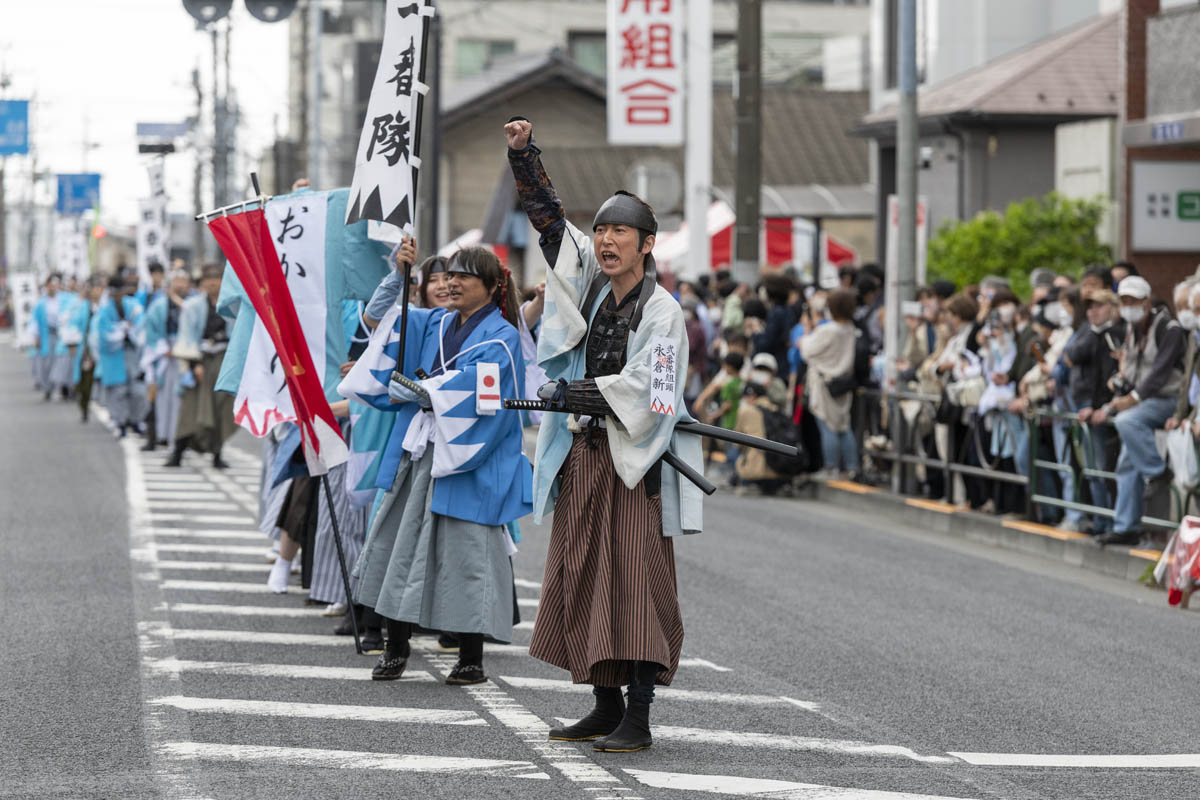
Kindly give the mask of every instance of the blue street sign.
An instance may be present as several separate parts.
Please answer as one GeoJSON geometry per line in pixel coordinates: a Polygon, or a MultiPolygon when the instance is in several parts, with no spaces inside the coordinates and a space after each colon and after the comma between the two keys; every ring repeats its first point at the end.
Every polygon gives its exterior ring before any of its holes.
{"type": "Polygon", "coordinates": [[[84,173],[80,174],[57,174],[57,213],[64,215],[77,215],[88,211],[98,204],[100,188],[100,175],[95,173],[84,173]]]}
{"type": "Polygon", "coordinates": [[[27,155],[29,150],[28,129],[28,100],[0,100],[0,156],[11,155],[27,155]]]}

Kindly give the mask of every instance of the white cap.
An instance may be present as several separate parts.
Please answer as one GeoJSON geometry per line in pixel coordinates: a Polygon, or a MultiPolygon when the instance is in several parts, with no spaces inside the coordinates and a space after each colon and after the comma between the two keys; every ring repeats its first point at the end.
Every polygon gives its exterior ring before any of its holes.
{"type": "Polygon", "coordinates": [[[1148,282],[1144,278],[1135,275],[1131,275],[1124,278],[1120,283],[1118,287],[1118,297],[1132,297],[1138,299],[1148,299],[1151,295],[1151,288],[1148,282]]]}
{"type": "Polygon", "coordinates": [[[751,359],[751,368],[759,368],[768,369],[778,374],[778,363],[774,356],[769,353],[762,352],[757,354],[751,359]]]}

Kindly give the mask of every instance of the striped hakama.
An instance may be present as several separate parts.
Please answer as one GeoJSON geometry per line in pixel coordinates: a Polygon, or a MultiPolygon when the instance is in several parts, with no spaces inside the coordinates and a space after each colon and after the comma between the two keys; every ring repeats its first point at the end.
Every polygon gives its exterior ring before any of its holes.
{"type": "MultiPolygon", "coordinates": [[[[313,545],[310,598],[323,603],[346,602],[345,589],[336,547],[329,507],[323,485],[317,487],[318,508],[317,525],[313,545]]],[[[367,510],[352,508],[345,486],[347,465],[343,463],[330,469],[327,476],[348,571],[354,566],[359,556],[364,541],[367,510]]]]}
{"type": "Polygon", "coordinates": [[[643,482],[630,491],[615,472],[606,436],[601,431],[589,444],[587,434],[577,434],[559,476],[560,483],[537,617],[529,650],[531,656],[570,671],[573,682],[614,688],[629,683],[629,661],[650,661],[662,666],[655,682],[669,686],[678,665],[684,633],[678,604],[672,540],[663,536],[661,497],[647,497],[643,482]]]}
{"type": "Polygon", "coordinates": [[[179,377],[179,364],[178,359],[167,357],[161,367],[161,374],[158,379],[154,405],[156,434],[158,439],[173,443],[178,422],[181,401],[178,389],[179,377]]]}
{"type": "Polygon", "coordinates": [[[282,480],[278,485],[272,485],[280,443],[273,433],[264,438],[263,457],[263,464],[260,481],[259,504],[259,529],[268,535],[270,539],[278,541],[282,530],[277,524],[291,485],[291,479],[282,480]]]}

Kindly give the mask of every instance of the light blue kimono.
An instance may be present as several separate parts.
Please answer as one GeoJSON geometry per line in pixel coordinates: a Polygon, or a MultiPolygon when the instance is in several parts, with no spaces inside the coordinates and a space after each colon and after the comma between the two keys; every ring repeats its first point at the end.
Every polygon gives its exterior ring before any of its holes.
{"type": "MultiPolygon", "coordinates": [[[[687,371],[688,343],[681,307],[660,284],[645,304],[639,327],[628,335],[626,365],[619,374],[597,378],[595,383],[617,416],[608,418],[606,431],[616,473],[628,489],[634,488],[668,448],[697,471],[703,473],[703,457],[699,436],[675,431],[676,421],[692,421],[682,398],[687,371]],[[651,412],[651,356],[655,342],[664,339],[674,344],[676,357],[673,414],[651,412]]],[[[546,304],[538,347],[538,359],[550,380],[581,380],[586,375],[586,346],[579,346],[586,336],[592,319],[612,289],[607,284],[589,308],[583,310],[588,288],[600,272],[591,238],[567,222],[556,264],[547,273],[546,304]]],[[[568,426],[569,414],[547,413],[543,418],[538,439],[534,476],[534,513],[536,523],[552,510],[559,491],[558,476],[572,445],[573,433],[568,426]]],[[[673,469],[663,463],[661,489],[664,536],[699,532],[702,528],[702,491],[673,469]]]]}
{"type": "MultiPolygon", "coordinates": [[[[90,300],[81,299],[73,305],[67,326],[70,331],[68,338],[74,339],[78,342],[72,364],[72,383],[77,384],[81,378],[83,352],[91,345],[87,342],[89,331],[89,316],[94,320],[97,315],[92,312],[90,300]]],[[[93,349],[93,354],[97,352],[93,349]]]]}
{"type": "Polygon", "coordinates": [[[128,339],[139,337],[144,309],[134,296],[121,297],[125,318],[119,317],[113,296],[107,295],[101,301],[96,316],[97,336],[97,357],[102,385],[107,387],[122,384],[136,377],[127,373],[125,353],[128,339]]]}
{"type": "MultiPolygon", "coordinates": [[[[489,526],[503,526],[532,512],[531,465],[522,451],[523,429],[519,412],[503,409],[492,415],[476,413],[477,364],[490,363],[499,365],[499,393],[502,398],[523,397],[524,370],[518,331],[504,319],[499,309],[495,309],[479,323],[463,343],[459,356],[447,365],[446,373],[459,372],[445,381],[431,380],[424,385],[440,384],[433,391],[462,394],[462,399],[437,423],[462,431],[448,441],[455,473],[433,479],[431,511],[437,514],[489,526]]],[[[419,363],[430,373],[438,363],[442,337],[456,311],[441,309],[410,309],[408,339],[421,339],[422,345],[419,363]]],[[[410,421],[418,409],[414,403],[396,404],[410,421]]],[[[397,421],[395,428],[407,430],[408,424],[397,421]]]]}

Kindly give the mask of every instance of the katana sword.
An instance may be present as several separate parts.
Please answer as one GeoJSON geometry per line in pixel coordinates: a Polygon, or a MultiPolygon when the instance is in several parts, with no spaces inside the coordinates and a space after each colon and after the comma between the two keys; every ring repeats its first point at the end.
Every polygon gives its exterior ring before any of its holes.
{"type": "MultiPolygon", "coordinates": [[[[676,421],[675,426],[676,430],[703,436],[741,446],[749,447],[790,457],[800,458],[800,453],[797,447],[763,438],[693,421],[676,421]]],[[[557,411],[568,413],[573,413],[570,409],[556,408],[543,400],[504,400],[505,408],[524,410],[557,411]]]]}

